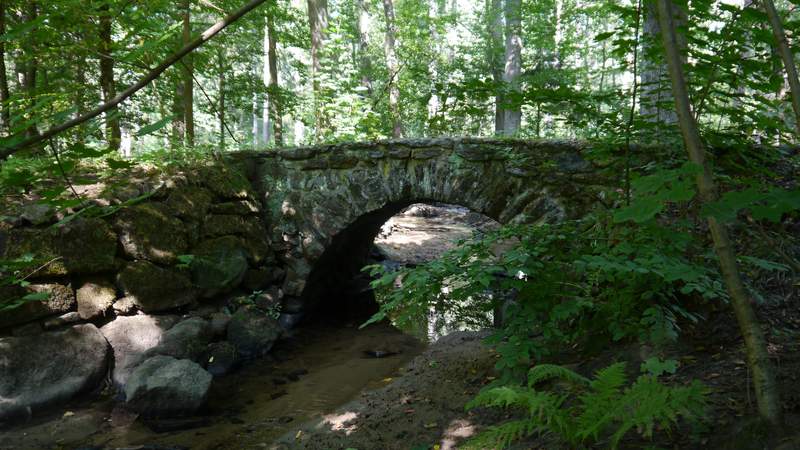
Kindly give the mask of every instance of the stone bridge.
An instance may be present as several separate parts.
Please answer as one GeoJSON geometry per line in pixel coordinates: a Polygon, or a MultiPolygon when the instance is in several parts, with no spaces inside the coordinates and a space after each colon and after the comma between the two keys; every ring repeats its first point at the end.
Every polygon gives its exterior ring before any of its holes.
{"type": "Polygon", "coordinates": [[[503,223],[533,223],[578,217],[597,202],[599,192],[610,183],[601,174],[602,170],[585,157],[587,144],[571,142],[471,139],[428,139],[345,144],[287,149],[275,152],[242,153],[233,157],[242,163],[264,206],[267,226],[271,231],[271,242],[288,270],[283,289],[287,296],[304,299],[302,303],[322,296],[332,285],[351,278],[363,266],[373,241],[384,222],[414,202],[437,202],[461,205],[503,223]]]}
{"type": "Polygon", "coordinates": [[[614,172],[591,159],[589,146],[582,143],[463,139],[440,139],[335,145],[232,154],[154,171],[137,170],[73,187],[84,197],[79,213],[62,222],[64,212],[29,200],[36,193],[3,199],[0,218],[0,261],[34,255],[33,265],[21,273],[29,284],[0,286],[0,301],[35,295],[36,299],[14,309],[0,309],[0,422],[36,412],[97,387],[108,374],[130,407],[143,414],[163,415],[194,412],[205,399],[211,376],[227,373],[239,360],[263,356],[286,328],[293,326],[317,305],[326,304],[331,312],[349,305],[338,291],[360,271],[382,223],[414,202],[438,202],[462,205],[504,223],[537,223],[581,216],[602,198],[602,193],[617,183],[606,174],[614,172]],[[168,388],[148,389],[149,375],[179,372],[168,388]],[[277,321],[269,315],[280,302],[282,316],[277,321]],[[182,380],[195,379],[189,396],[182,380]]]}

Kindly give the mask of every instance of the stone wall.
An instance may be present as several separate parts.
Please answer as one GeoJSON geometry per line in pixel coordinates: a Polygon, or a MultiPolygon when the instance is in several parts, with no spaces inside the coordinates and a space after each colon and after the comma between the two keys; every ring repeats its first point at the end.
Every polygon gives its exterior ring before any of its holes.
{"type": "Polygon", "coordinates": [[[26,302],[18,308],[0,311],[0,422],[30,416],[43,408],[97,387],[109,368],[119,396],[142,414],[157,416],[191,413],[203,403],[212,375],[222,375],[242,360],[266,353],[282,330],[271,313],[278,306],[283,275],[272,250],[258,194],[240,170],[218,160],[210,164],[159,175],[156,171],[116,185],[77,185],[87,198],[84,211],[65,222],[65,216],[35,203],[8,207],[0,229],[0,258],[7,260],[35,255],[37,264],[26,269],[26,285],[0,287],[0,296],[7,299],[47,293],[47,300],[26,302]],[[142,200],[123,208],[113,208],[133,199],[142,200]],[[183,398],[183,403],[168,399],[183,398]]]}

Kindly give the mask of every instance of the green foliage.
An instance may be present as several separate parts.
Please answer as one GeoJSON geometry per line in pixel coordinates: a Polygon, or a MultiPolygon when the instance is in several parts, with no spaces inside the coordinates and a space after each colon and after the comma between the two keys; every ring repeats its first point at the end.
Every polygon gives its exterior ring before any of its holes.
{"type": "Polygon", "coordinates": [[[516,378],[535,360],[545,357],[556,348],[580,344],[596,349],[609,342],[634,339],[660,344],[676,339],[682,322],[691,323],[700,319],[690,306],[698,300],[707,301],[726,298],[718,274],[690,234],[651,222],[639,225],[616,224],[605,214],[574,221],[530,227],[520,226],[504,227],[479,239],[466,242],[437,260],[426,264],[393,272],[378,266],[369,266],[382,308],[366,324],[388,318],[402,326],[409,326],[433,309],[449,311],[460,323],[487,326],[489,312],[506,307],[508,320],[488,341],[497,347],[500,358],[496,365],[507,381],[516,378]],[[501,254],[493,254],[493,248],[502,243],[507,249],[501,254]]]}
{"type": "Polygon", "coordinates": [[[633,430],[645,438],[652,438],[655,428],[667,432],[681,420],[697,421],[705,415],[707,389],[697,380],[686,386],[672,386],[661,383],[658,379],[659,372],[676,371],[673,363],[648,361],[643,367],[643,374],[628,386],[624,363],[617,363],[598,371],[591,380],[565,367],[545,364],[535,365],[528,373],[528,381],[525,387],[504,386],[485,389],[467,405],[467,409],[482,407],[497,407],[511,410],[523,418],[508,421],[482,432],[466,445],[471,448],[504,448],[516,441],[532,435],[553,435],[575,448],[600,442],[611,448],[617,448],[621,440],[633,430]],[[545,383],[549,388],[541,389],[537,387],[545,383]]]}

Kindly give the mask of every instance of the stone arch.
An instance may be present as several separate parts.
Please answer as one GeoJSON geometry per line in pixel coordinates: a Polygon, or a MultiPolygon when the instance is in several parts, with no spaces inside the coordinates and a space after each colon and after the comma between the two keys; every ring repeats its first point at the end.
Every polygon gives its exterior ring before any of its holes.
{"type": "Polygon", "coordinates": [[[289,312],[299,311],[321,293],[318,287],[321,278],[357,271],[381,225],[408,205],[418,202],[438,202],[460,205],[485,215],[501,223],[531,223],[560,220],[581,215],[596,198],[596,167],[582,156],[585,146],[571,142],[535,142],[507,140],[461,139],[393,141],[364,144],[343,144],[324,147],[296,148],[262,156],[257,173],[273,234],[272,240],[287,268],[284,290],[288,300],[286,307],[289,312]],[[336,268],[329,274],[321,274],[319,264],[336,268]]]}

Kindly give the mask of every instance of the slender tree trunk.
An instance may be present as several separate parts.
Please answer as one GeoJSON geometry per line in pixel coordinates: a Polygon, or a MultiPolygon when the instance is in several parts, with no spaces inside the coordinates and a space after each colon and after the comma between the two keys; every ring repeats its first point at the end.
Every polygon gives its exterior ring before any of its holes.
{"type": "Polygon", "coordinates": [[[171,144],[173,149],[177,149],[183,146],[186,132],[184,104],[183,100],[184,96],[184,83],[179,75],[175,80],[174,93],[172,107],[172,112],[173,116],[172,123],[172,140],[171,144]]]}
{"type": "Polygon", "coordinates": [[[314,95],[315,123],[315,141],[319,142],[325,133],[327,125],[324,112],[322,108],[321,96],[322,96],[320,79],[321,71],[321,55],[324,47],[325,31],[327,27],[328,21],[327,0],[307,0],[311,41],[312,79],[312,87],[314,95]]]}
{"type": "Polygon", "coordinates": [[[371,63],[368,52],[368,36],[367,29],[369,21],[369,13],[366,7],[364,0],[356,0],[356,32],[358,35],[358,63],[361,73],[361,84],[366,90],[368,97],[372,97],[373,93],[372,80],[370,79],[371,67],[371,63]]]}
{"type": "Polygon", "coordinates": [[[226,87],[225,64],[225,58],[224,47],[220,46],[217,51],[218,77],[218,97],[219,131],[219,146],[222,151],[224,151],[226,146],[226,140],[225,136],[226,132],[225,113],[226,115],[225,91],[226,87]]]}
{"type": "Polygon", "coordinates": [[[773,34],[777,43],[777,47],[785,69],[790,89],[792,104],[795,115],[795,121],[797,137],[800,138],[800,82],[798,78],[797,68],[794,61],[794,57],[784,30],[783,24],[772,0],[762,0],[762,3],[772,28],[773,34]]]}
{"type": "Polygon", "coordinates": [[[283,146],[283,137],[282,110],[279,93],[278,65],[277,54],[277,35],[275,29],[274,18],[273,14],[267,14],[267,21],[268,51],[269,79],[269,114],[272,122],[274,141],[277,147],[283,146]]]}
{"type": "MultiPolygon", "coordinates": [[[[7,77],[6,58],[6,52],[5,41],[0,41],[0,118],[2,121],[2,132],[7,135],[11,133],[10,112],[10,107],[9,103],[10,97],[10,91],[7,77]]],[[[7,0],[0,0],[0,35],[6,34],[6,6],[7,0]]]]}
{"type": "MultiPolygon", "coordinates": [[[[23,88],[28,98],[28,102],[31,113],[34,111],[37,85],[38,67],[38,62],[36,56],[36,44],[32,39],[28,39],[23,45],[23,56],[24,60],[23,73],[23,88]]],[[[38,18],[38,6],[36,2],[30,2],[25,13],[25,18],[27,22],[32,22],[38,18]]],[[[25,133],[27,139],[32,139],[39,134],[36,122],[30,124],[25,133]]]]}
{"type": "MultiPolygon", "coordinates": [[[[719,260],[722,274],[743,338],[759,411],[763,419],[777,430],[783,429],[782,412],[778,389],[773,368],[767,350],[766,342],[751,301],[742,282],[736,263],[736,255],[725,225],[717,221],[713,216],[709,216],[708,223],[714,244],[714,248],[719,260]]],[[[711,202],[717,198],[717,191],[710,171],[705,162],[705,152],[692,111],[683,72],[683,60],[679,49],[680,45],[677,39],[671,0],[658,0],[658,14],[677,114],[689,158],[695,164],[702,167],[702,171],[695,178],[702,202],[711,202]]]]}
{"type": "Polygon", "coordinates": [[[505,53],[505,66],[503,79],[508,87],[512,97],[507,103],[504,116],[504,133],[509,136],[517,133],[521,125],[522,114],[520,97],[521,91],[520,79],[522,62],[522,51],[521,0],[506,0],[505,7],[506,36],[505,53]]]}
{"type": "MultiPolygon", "coordinates": [[[[99,47],[100,83],[104,102],[108,102],[116,96],[116,90],[114,72],[113,44],[112,21],[110,10],[108,4],[104,4],[100,9],[99,13],[99,47]]],[[[120,120],[118,116],[118,108],[115,107],[105,113],[106,137],[109,148],[115,151],[119,149],[121,142],[121,135],[120,120]]]]}
{"type": "Polygon", "coordinates": [[[399,72],[399,67],[396,54],[395,42],[396,38],[396,26],[393,0],[383,0],[384,11],[386,23],[385,46],[385,51],[389,76],[389,107],[392,123],[392,138],[400,138],[403,134],[403,128],[399,108],[399,96],[400,96],[398,84],[399,72]]]}
{"type": "Polygon", "coordinates": [[[503,0],[487,0],[487,7],[486,22],[489,39],[488,60],[492,75],[493,82],[495,86],[495,113],[494,126],[495,134],[502,134],[504,130],[505,111],[503,107],[504,101],[504,89],[503,76],[504,72],[503,55],[504,51],[503,34],[503,0]]]}
{"type": "MultiPolygon", "coordinates": [[[[190,54],[183,58],[182,63],[183,91],[182,95],[185,130],[184,138],[184,142],[187,147],[194,147],[195,137],[194,111],[193,108],[193,74],[194,70],[193,61],[193,56],[190,54]]],[[[191,0],[184,0],[182,6],[183,19],[182,22],[182,42],[183,46],[188,45],[192,39],[191,12],[191,0]]]]}

